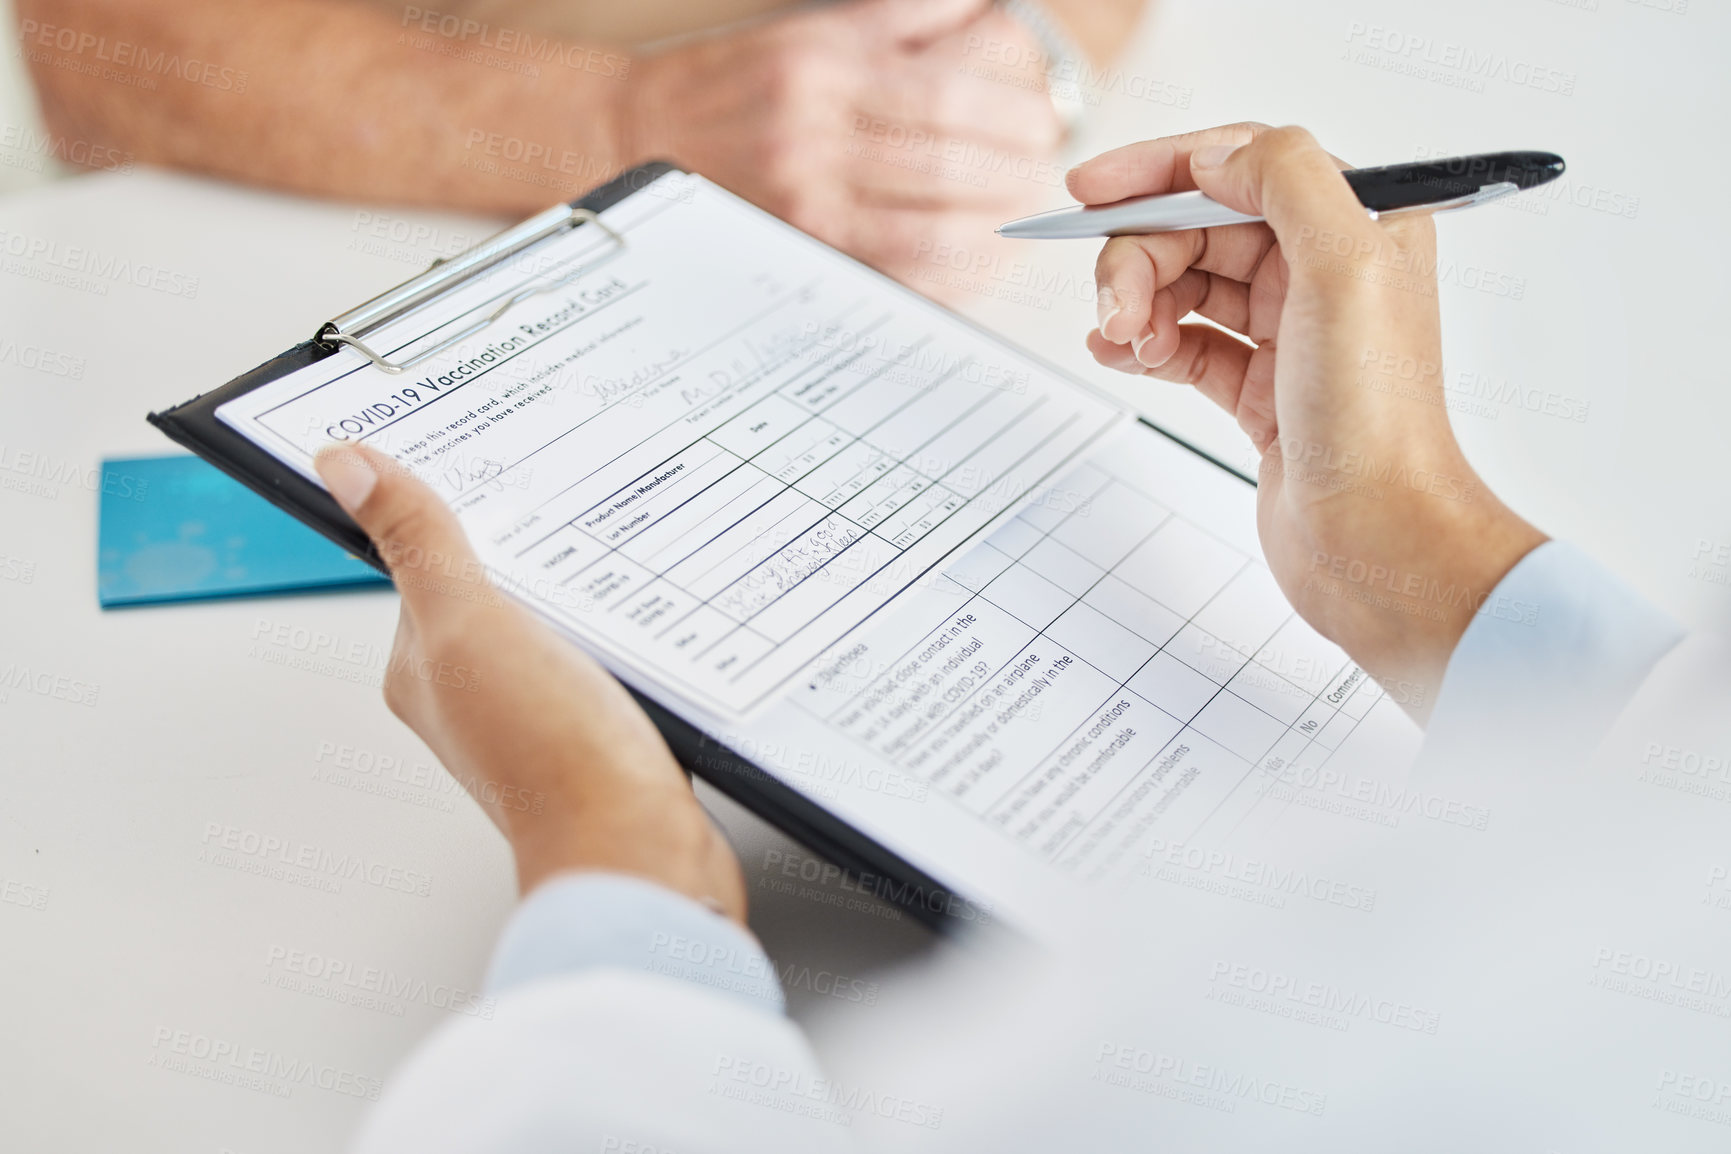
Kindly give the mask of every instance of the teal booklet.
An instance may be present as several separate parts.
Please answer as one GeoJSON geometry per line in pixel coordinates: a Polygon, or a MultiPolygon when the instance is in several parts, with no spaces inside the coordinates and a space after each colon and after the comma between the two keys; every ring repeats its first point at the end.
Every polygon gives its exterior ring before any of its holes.
{"type": "Polygon", "coordinates": [[[188,455],[104,460],[100,492],[97,593],[102,607],[387,584],[385,576],[201,459],[188,455]]]}

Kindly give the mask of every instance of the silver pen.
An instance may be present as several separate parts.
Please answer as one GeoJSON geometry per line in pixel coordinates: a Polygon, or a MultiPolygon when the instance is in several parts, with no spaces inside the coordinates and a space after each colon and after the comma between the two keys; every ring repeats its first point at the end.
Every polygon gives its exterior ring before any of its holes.
{"type": "MultiPolygon", "coordinates": [[[[1480,204],[1553,181],[1566,170],[1562,157],[1547,152],[1517,151],[1438,159],[1414,163],[1347,170],[1341,173],[1372,217],[1415,211],[1445,211],[1480,204]]],[[[1046,239],[1075,239],[1150,234],[1257,222],[1264,218],[1237,212],[1197,190],[1178,193],[1137,197],[1110,204],[1060,209],[1012,221],[998,227],[995,232],[1007,238],[1046,239]]]]}

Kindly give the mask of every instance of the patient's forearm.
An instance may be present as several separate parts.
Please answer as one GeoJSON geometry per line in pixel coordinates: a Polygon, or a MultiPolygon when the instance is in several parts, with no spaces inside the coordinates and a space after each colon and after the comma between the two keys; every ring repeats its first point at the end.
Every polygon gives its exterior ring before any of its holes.
{"type": "Polygon", "coordinates": [[[128,151],[140,162],[169,164],[305,192],[512,213],[538,208],[597,184],[629,161],[617,140],[618,109],[630,63],[622,52],[506,31],[423,30],[419,8],[405,7],[400,15],[334,0],[173,0],[16,0],[21,44],[36,81],[50,129],[66,138],[128,151]]]}

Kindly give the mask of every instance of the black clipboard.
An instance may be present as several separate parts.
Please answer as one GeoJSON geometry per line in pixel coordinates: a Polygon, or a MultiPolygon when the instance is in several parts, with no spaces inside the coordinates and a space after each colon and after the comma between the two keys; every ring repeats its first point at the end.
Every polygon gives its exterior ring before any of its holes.
{"type": "MultiPolygon", "coordinates": [[[[594,225],[621,240],[595,216],[680,168],[659,160],[629,170],[584,196],[494,237],[323,325],[313,337],[215,389],[169,409],[148,414],[147,420],[175,441],[382,572],[389,572],[367,536],[322,489],[216,418],[220,406],[278,378],[329,357],[346,343],[379,364],[390,364],[361,340],[366,333],[348,322],[384,315],[378,302],[407,301],[409,311],[563,228],[594,225]],[[492,245],[503,254],[491,262],[480,261],[492,245]]],[[[770,824],[845,870],[857,889],[901,908],[939,932],[992,922],[992,914],[719,741],[672,710],[628,685],[627,689],[652,720],[687,773],[701,779],[770,824]]],[[[1253,486],[1255,479],[1142,416],[1139,424],[1253,486]]],[[[1065,372],[1023,351],[1061,377],[1065,372]]]]}
{"type": "MultiPolygon", "coordinates": [[[[988,914],[873,838],[867,836],[655,700],[626,685],[668,743],[680,765],[762,819],[847,871],[858,889],[900,907],[940,932],[992,920],[988,914]]],[[[324,490],[218,419],[217,408],[270,382],[335,354],[343,344],[360,344],[334,320],[309,339],[215,389],[169,409],[148,414],[148,421],[181,445],[383,573],[389,572],[369,539],[324,490]]],[[[570,227],[585,227],[596,215],[679,168],[666,162],[652,162],[627,171],[570,204],[570,227]]],[[[392,292],[400,293],[424,281],[455,287],[480,268],[461,269],[462,256],[440,263],[392,292]]],[[[427,300],[438,295],[411,291],[404,295],[427,300]]],[[[378,358],[361,344],[364,355],[378,358]]]]}

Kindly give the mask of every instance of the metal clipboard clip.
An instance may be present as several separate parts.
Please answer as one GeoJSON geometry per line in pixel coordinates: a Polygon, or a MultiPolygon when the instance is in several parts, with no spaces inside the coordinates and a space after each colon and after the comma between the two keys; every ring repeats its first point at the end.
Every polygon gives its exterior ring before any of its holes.
{"type": "Polygon", "coordinates": [[[376,367],[389,374],[398,374],[494,324],[507,310],[533,296],[559,288],[594,268],[599,261],[588,261],[551,283],[519,289],[494,306],[487,314],[441,342],[398,362],[388,361],[361,339],[448,293],[455,286],[556,235],[584,224],[592,224],[610,238],[614,246],[601,260],[615,255],[626,243],[624,236],[589,210],[559,204],[450,259],[437,261],[425,272],[324,323],[313,338],[325,346],[346,345],[366,356],[376,367]]]}

